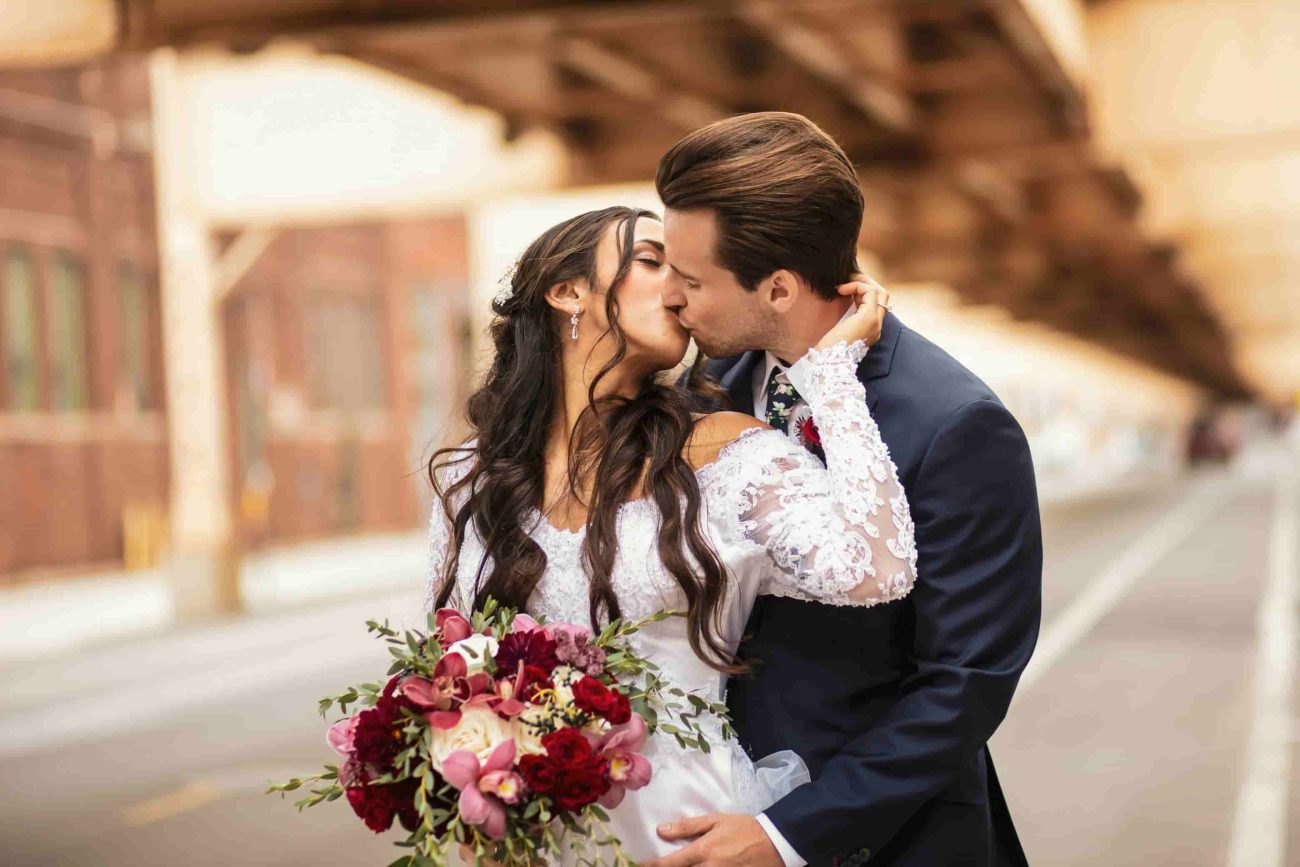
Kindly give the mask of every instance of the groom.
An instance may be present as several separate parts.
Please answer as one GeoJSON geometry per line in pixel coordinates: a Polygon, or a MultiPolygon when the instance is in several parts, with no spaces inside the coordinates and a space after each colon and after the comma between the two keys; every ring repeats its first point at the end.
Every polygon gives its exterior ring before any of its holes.
{"type": "MultiPolygon", "coordinates": [[[[1017,422],[988,387],[949,355],[888,313],[882,335],[858,368],[868,405],[897,466],[915,520],[919,579],[913,592],[899,603],[847,609],[771,596],[758,599],[740,649],[754,674],[731,680],[727,701],[742,741],[755,759],[788,747],[803,756],[814,778],[756,817],[722,814],[686,817],[658,829],[663,839],[683,841],[683,849],[650,863],[650,867],[696,865],[889,865],[931,867],[1027,864],[987,749],[1036,643],[1040,616],[1042,547],[1035,483],[1028,445],[1017,422]]],[[[679,142],[660,160],[656,184],[664,205],[667,258],[674,271],[663,300],[692,335],[737,410],[748,411],[799,438],[815,427],[789,423],[808,410],[798,394],[805,382],[799,359],[849,310],[850,300],[835,291],[852,276],[864,203],[855,170],[841,149],[819,128],[799,115],[772,112],[737,116],[702,128],[679,142]]]]}

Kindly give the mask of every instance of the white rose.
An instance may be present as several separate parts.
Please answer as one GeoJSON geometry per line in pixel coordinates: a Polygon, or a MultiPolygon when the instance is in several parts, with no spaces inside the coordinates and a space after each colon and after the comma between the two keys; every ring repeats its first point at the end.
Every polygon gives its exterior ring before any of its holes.
{"type": "Polygon", "coordinates": [[[441,774],[443,761],[455,751],[467,750],[475,754],[481,763],[486,762],[495,748],[512,736],[509,724],[491,710],[483,707],[474,707],[463,711],[460,721],[452,729],[431,728],[431,765],[441,774]]]}
{"type": "Polygon", "coordinates": [[[515,740],[517,756],[528,754],[542,755],[547,752],[541,742],[542,736],[553,729],[552,714],[544,707],[531,704],[511,721],[511,732],[515,740]]]}
{"type": "Polygon", "coordinates": [[[475,634],[455,643],[446,649],[448,653],[456,653],[464,659],[470,674],[483,670],[487,659],[495,657],[498,649],[498,642],[491,635],[475,634]]]}

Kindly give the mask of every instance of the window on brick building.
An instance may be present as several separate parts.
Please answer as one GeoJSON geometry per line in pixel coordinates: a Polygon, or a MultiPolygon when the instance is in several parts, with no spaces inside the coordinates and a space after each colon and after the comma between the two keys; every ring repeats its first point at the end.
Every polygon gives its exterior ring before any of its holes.
{"type": "Polygon", "coordinates": [[[5,408],[11,410],[36,410],[39,405],[39,377],[35,267],[30,253],[23,247],[12,247],[6,252],[0,279],[0,290],[3,294],[0,304],[0,313],[3,317],[0,327],[0,344],[3,348],[4,371],[7,399],[5,408]]]}
{"type": "Polygon", "coordinates": [[[154,391],[150,366],[152,347],[150,323],[151,319],[152,295],[139,268],[131,263],[122,263],[118,272],[119,305],[121,324],[121,376],[131,395],[137,409],[155,408],[154,391]]]}
{"type": "Polygon", "coordinates": [[[87,367],[84,270],[79,260],[67,253],[59,253],[55,257],[47,304],[47,333],[50,373],[50,405],[53,410],[81,410],[89,407],[87,367]]]}
{"type": "Polygon", "coordinates": [[[382,307],[381,298],[369,295],[338,293],[318,293],[309,297],[306,306],[306,338],[307,384],[310,403],[313,409],[354,410],[388,406],[384,358],[382,307]]]}

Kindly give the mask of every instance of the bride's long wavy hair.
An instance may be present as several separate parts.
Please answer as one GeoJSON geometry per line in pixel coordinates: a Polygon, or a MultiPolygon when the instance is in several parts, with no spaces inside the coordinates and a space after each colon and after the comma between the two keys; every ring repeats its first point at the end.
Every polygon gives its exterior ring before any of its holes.
{"type": "Polygon", "coordinates": [[[566,319],[546,302],[547,289],[565,280],[582,280],[604,298],[608,329],[600,340],[613,339],[616,351],[589,384],[588,402],[569,441],[568,492],[588,509],[582,559],[590,580],[589,615],[593,627],[623,616],[611,579],[617,552],[617,520],[621,506],[643,492],[661,513],[658,546],[662,562],[687,599],[688,636],[693,651],[715,669],[731,673],[744,671],[720,639],[720,618],[727,577],[726,568],[701,530],[701,496],[695,472],[682,454],[695,426],[692,407],[698,394],[718,394],[705,380],[701,358],[691,368],[687,391],[648,377],[635,398],[596,395],[600,382],[626,358],[627,342],[619,324],[618,289],[631,267],[636,223],[640,218],[660,219],[650,211],[614,206],[578,215],[547,230],[526,249],[515,267],[508,292],[492,302],[494,359],[483,383],[468,400],[467,413],[475,444],[437,450],[429,460],[428,475],[453,534],[435,605],[445,606],[453,589],[466,530],[471,524],[484,544],[485,557],[477,566],[475,607],[491,596],[504,605],[524,610],[548,563],[544,551],[526,532],[544,503],[545,449],[562,389],[561,349],[566,319]],[[597,286],[597,247],[610,225],[617,225],[619,264],[609,287],[597,286]],[[441,469],[460,461],[473,461],[465,475],[444,490],[440,482],[441,469]],[[462,506],[452,508],[465,492],[462,506]]]}

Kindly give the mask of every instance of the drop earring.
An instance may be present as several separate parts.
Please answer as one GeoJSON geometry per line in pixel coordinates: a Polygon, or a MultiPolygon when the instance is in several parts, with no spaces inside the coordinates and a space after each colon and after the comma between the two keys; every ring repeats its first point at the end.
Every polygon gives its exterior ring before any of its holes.
{"type": "Polygon", "coordinates": [[[571,331],[571,339],[576,340],[578,337],[578,330],[579,316],[581,312],[581,308],[576,306],[571,316],[570,320],[572,328],[571,331]]]}

